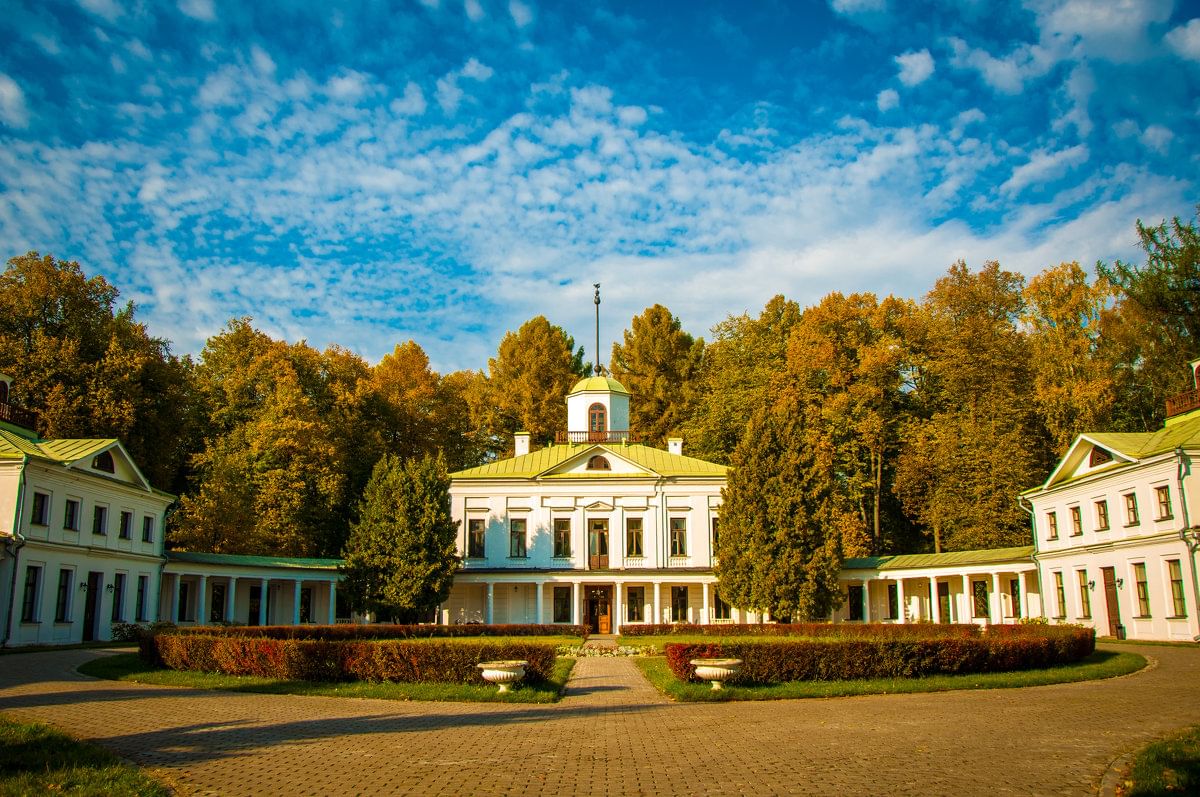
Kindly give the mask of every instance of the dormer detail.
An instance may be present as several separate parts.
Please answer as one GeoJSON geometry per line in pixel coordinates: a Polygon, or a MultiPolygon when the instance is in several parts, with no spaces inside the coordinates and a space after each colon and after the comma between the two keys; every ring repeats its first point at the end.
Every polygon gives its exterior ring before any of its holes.
{"type": "Polygon", "coordinates": [[[609,377],[595,376],[579,380],[567,396],[567,432],[558,434],[558,442],[577,443],[612,443],[633,441],[629,430],[630,404],[630,393],[621,383],[609,377]]]}

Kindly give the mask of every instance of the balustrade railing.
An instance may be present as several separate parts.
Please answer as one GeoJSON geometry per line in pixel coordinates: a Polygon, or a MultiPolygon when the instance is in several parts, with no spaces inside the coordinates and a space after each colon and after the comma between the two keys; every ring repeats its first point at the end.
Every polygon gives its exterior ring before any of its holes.
{"type": "Polygon", "coordinates": [[[35,430],[37,423],[37,414],[30,410],[7,403],[0,402],[0,421],[6,422],[30,430],[35,430]]]}
{"type": "Polygon", "coordinates": [[[629,430],[611,430],[609,431],[578,431],[556,432],[556,443],[633,443],[637,441],[629,430]]]}
{"type": "Polygon", "coordinates": [[[1166,399],[1166,414],[1168,418],[1178,415],[1200,408],[1200,389],[1194,389],[1177,394],[1166,399]]]}

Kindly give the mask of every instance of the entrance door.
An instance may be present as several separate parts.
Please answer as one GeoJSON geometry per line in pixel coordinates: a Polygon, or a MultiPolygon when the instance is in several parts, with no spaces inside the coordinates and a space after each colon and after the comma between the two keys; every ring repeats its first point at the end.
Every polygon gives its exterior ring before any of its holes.
{"type": "Polygon", "coordinates": [[[612,634],[612,618],[611,614],[612,598],[612,587],[588,587],[585,594],[584,615],[584,624],[592,634],[612,634]]]}
{"type": "Polygon", "coordinates": [[[937,586],[940,617],[941,623],[952,623],[953,619],[951,616],[951,605],[949,590],[949,584],[946,582],[938,582],[937,586]]]}
{"type": "Polygon", "coordinates": [[[608,519],[592,519],[589,524],[589,569],[607,569],[609,565],[608,552],[608,519]]]}
{"type": "Polygon", "coordinates": [[[87,586],[87,591],[84,611],[83,642],[95,641],[101,588],[102,572],[89,572],[87,586]]]}
{"type": "Polygon", "coordinates": [[[1119,602],[1114,568],[1106,567],[1101,569],[1104,586],[1106,608],[1109,634],[1121,638],[1124,630],[1120,623],[1120,615],[1119,602]]]}
{"type": "Polygon", "coordinates": [[[249,603],[247,625],[254,626],[259,625],[260,621],[261,602],[263,598],[261,586],[251,586],[249,593],[249,603]]]}

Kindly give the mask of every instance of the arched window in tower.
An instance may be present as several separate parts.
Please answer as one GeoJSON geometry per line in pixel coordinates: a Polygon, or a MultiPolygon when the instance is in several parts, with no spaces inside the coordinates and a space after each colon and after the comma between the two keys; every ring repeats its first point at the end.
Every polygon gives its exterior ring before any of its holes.
{"type": "Polygon", "coordinates": [[[589,440],[603,440],[607,432],[607,411],[605,406],[600,403],[594,403],[589,407],[588,414],[588,422],[589,440]]]}
{"type": "Polygon", "coordinates": [[[93,469],[109,473],[115,473],[115,464],[112,454],[108,451],[104,451],[94,457],[92,463],[93,469]]]}
{"type": "Polygon", "coordinates": [[[590,458],[587,464],[587,470],[594,470],[607,471],[611,470],[611,466],[609,462],[604,456],[597,455],[590,458]]]}

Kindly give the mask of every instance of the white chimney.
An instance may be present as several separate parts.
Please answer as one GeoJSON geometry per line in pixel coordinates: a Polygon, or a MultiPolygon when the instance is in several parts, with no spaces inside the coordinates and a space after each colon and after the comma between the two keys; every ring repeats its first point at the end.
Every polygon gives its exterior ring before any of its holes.
{"type": "Polygon", "coordinates": [[[668,450],[670,454],[682,456],[683,442],[682,438],[668,438],[668,450]]]}
{"type": "Polygon", "coordinates": [[[522,456],[530,453],[530,441],[531,435],[527,432],[516,432],[514,435],[515,456],[522,456]]]}

